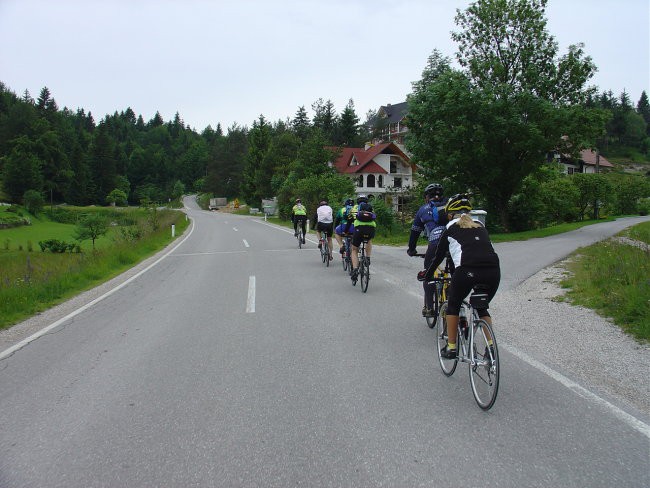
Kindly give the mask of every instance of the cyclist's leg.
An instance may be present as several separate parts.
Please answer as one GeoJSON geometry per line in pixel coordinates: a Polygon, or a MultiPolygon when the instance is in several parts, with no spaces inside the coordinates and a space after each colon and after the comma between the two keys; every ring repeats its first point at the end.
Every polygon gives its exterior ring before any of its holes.
{"type": "Polygon", "coordinates": [[[326,236],[328,247],[328,248],[330,259],[333,259],[332,254],[332,241],[333,227],[333,223],[328,223],[330,224],[326,224],[326,236]]]}
{"type": "Polygon", "coordinates": [[[307,220],[305,216],[303,216],[303,218],[301,220],[301,224],[303,236],[303,242],[304,242],[306,234],[306,220],[307,220]]]}
{"type": "Polygon", "coordinates": [[[340,225],[336,227],[334,235],[339,247],[339,252],[342,253],[343,245],[342,230],[341,225],[340,225]]]}
{"type": "MultiPolygon", "coordinates": [[[[472,273],[459,267],[452,276],[451,282],[447,291],[448,304],[447,313],[447,330],[449,338],[455,338],[457,335],[460,308],[463,300],[470,292],[474,283],[474,277],[472,273]]],[[[449,342],[449,350],[457,348],[458,344],[449,342]]]]}
{"type": "Polygon", "coordinates": [[[353,270],[353,279],[355,278],[354,274],[358,273],[359,261],[358,253],[362,240],[362,236],[359,228],[355,228],[354,231],[353,238],[352,236],[351,258],[353,270]]]}
{"type": "MultiPolygon", "coordinates": [[[[428,280],[423,281],[424,301],[424,308],[432,310],[434,309],[433,297],[435,285],[428,284],[428,280]]],[[[429,242],[425,256],[424,261],[424,268],[427,269],[429,268],[433,260],[436,251],[437,243],[435,243],[429,242]]]]}

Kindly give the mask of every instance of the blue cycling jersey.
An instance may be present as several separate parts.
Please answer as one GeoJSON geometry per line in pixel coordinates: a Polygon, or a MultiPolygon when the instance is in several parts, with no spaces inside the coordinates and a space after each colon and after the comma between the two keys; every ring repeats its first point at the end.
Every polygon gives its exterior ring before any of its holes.
{"type": "Polygon", "coordinates": [[[439,202],[429,202],[420,207],[415,216],[411,230],[421,233],[424,230],[429,242],[433,242],[437,241],[444,230],[445,229],[446,219],[443,215],[444,213],[443,208],[446,203],[446,200],[439,202]]]}

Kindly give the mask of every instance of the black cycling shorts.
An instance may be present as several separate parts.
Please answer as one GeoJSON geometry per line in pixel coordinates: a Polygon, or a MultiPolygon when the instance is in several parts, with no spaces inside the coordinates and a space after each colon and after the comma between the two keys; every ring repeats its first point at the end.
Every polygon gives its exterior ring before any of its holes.
{"type": "Polygon", "coordinates": [[[352,240],[352,245],[355,247],[360,247],[362,241],[371,239],[375,236],[376,228],[375,226],[361,225],[354,227],[354,232],[352,240]]]}
{"type": "MultiPolygon", "coordinates": [[[[478,284],[485,285],[485,292],[488,293],[488,302],[492,299],[496,293],[500,282],[500,271],[499,267],[472,268],[461,266],[454,271],[447,293],[448,303],[447,314],[452,315],[458,315],[462,301],[467,297],[472,290],[474,286],[478,284]]],[[[485,309],[477,309],[479,317],[490,316],[486,307],[485,309]]]]}
{"type": "Polygon", "coordinates": [[[328,223],[318,222],[317,225],[316,230],[320,232],[325,232],[327,237],[332,237],[333,229],[333,223],[328,223]]]}

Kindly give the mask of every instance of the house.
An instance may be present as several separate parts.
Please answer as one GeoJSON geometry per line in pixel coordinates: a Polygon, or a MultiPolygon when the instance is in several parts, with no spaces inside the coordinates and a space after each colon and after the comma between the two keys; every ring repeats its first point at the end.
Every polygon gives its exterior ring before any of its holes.
{"type": "Polygon", "coordinates": [[[408,131],[406,124],[406,117],[408,110],[408,102],[403,102],[394,105],[388,104],[385,106],[381,106],[377,113],[377,117],[374,121],[371,130],[376,134],[372,142],[376,144],[383,142],[394,142],[403,146],[405,136],[408,131]]]}
{"type": "Polygon", "coordinates": [[[356,194],[367,194],[370,200],[378,198],[392,204],[395,211],[400,211],[402,203],[402,193],[414,184],[415,165],[411,163],[409,157],[398,144],[391,142],[374,145],[368,145],[364,148],[351,148],[347,147],[334,149],[341,152],[337,160],[328,164],[333,167],[340,173],[347,175],[354,180],[356,187],[356,194]]]}
{"type": "Polygon", "coordinates": [[[601,172],[605,169],[610,169],[614,167],[607,159],[590,149],[585,149],[580,152],[580,155],[577,160],[567,155],[554,154],[554,159],[564,165],[565,173],[569,174],[580,173],[592,173],[601,172]]]}

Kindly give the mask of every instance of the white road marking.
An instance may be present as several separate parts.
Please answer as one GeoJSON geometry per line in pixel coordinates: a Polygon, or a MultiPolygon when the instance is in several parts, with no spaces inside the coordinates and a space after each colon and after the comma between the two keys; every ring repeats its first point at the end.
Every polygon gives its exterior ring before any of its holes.
{"type": "Polygon", "coordinates": [[[208,252],[186,253],[181,253],[175,254],[170,257],[179,257],[194,256],[207,255],[228,254],[233,254],[244,253],[247,251],[214,251],[212,252],[208,252]]]}
{"type": "Polygon", "coordinates": [[[256,284],[256,280],[255,276],[249,276],[249,282],[248,295],[247,300],[246,313],[255,313],[255,298],[256,284]]]}
{"type": "Polygon", "coordinates": [[[236,232],[238,232],[238,229],[234,227],[233,226],[233,230],[236,232]]]}
{"type": "Polygon", "coordinates": [[[248,242],[244,239],[243,238],[243,242],[246,248],[249,248],[250,246],[248,242]]]}

